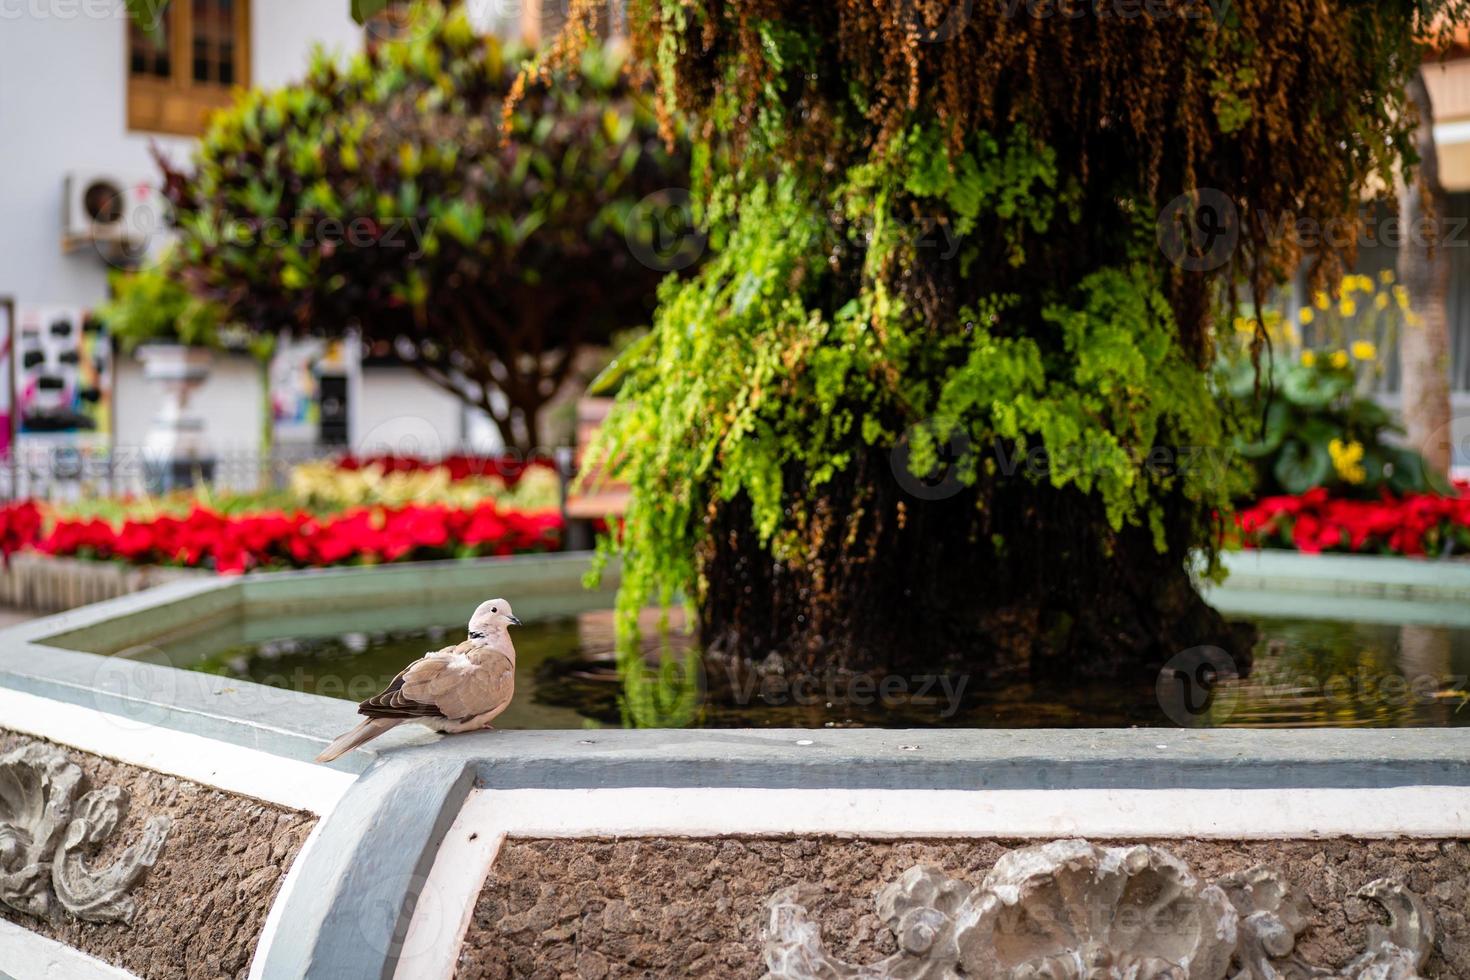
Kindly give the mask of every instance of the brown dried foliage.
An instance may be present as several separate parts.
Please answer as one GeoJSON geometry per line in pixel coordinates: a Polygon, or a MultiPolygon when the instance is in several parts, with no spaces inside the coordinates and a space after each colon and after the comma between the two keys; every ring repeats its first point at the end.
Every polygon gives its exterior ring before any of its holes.
{"type": "MultiPolygon", "coordinates": [[[[632,43],[645,72],[661,84],[665,108],[732,152],[768,154],[786,165],[831,173],[884,152],[890,137],[916,120],[938,119],[957,149],[970,131],[1005,132],[1018,122],[1056,150],[1063,170],[1107,198],[1156,209],[1179,195],[1210,187],[1226,194],[1238,208],[1241,241],[1229,264],[1207,276],[1176,272],[1170,290],[1183,332],[1202,357],[1204,324],[1220,276],[1259,295],[1307,260],[1319,284],[1332,280],[1353,257],[1355,235],[1326,242],[1303,242],[1295,230],[1298,218],[1322,226],[1354,222],[1365,196],[1389,192],[1401,159],[1412,156],[1403,83],[1420,62],[1424,34],[1451,32],[1465,10],[1463,0],[1440,4],[1382,0],[671,0],[629,0],[632,43]],[[772,36],[804,38],[812,57],[773,57],[772,36]],[[785,125],[782,138],[756,142],[773,110],[785,125]]],[[[573,0],[573,28],[559,40],[554,58],[566,59],[593,30],[605,0],[573,0]]]]}

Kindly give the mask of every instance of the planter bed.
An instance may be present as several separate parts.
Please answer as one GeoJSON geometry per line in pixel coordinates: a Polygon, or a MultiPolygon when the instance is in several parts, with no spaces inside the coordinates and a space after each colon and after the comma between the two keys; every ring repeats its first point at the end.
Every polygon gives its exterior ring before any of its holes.
{"type": "Polygon", "coordinates": [[[157,585],[182,579],[208,577],[214,573],[203,569],[128,564],[120,561],[100,561],[23,553],[10,556],[8,566],[0,571],[0,605],[22,611],[41,613],[58,612],[142,591],[157,585]]]}

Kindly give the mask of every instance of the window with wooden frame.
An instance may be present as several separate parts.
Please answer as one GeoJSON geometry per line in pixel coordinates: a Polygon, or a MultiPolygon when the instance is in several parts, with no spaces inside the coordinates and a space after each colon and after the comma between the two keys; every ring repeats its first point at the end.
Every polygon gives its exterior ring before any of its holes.
{"type": "Polygon", "coordinates": [[[129,129],[185,135],[202,135],[210,113],[231,103],[233,88],[249,86],[249,48],[250,26],[249,0],[168,0],[157,17],[159,28],[153,37],[135,23],[130,23],[128,37],[128,125],[129,129]]]}

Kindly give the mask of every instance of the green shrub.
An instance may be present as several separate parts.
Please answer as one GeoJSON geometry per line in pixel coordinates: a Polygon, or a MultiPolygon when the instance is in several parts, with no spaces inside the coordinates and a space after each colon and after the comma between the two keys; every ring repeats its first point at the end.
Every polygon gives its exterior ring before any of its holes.
{"type": "Polygon", "coordinates": [[[1253,497],[1303,493],[1315,487],[1326,487],[1337,495],[1375,497],[1385,490],[1397,494],[1427,492],[1432,486],[1422,455],[1394,439],[1405,431],[1372,395],[1386,368],[1381,352],[1393,349],[1399,330],[1417,326],[1402,288],[1385,272],[1376,283],[1364,275],[1347,275],[1336,286],[1336,298],[1321,290],[1290,321],[1282,308],[1268,308],[1261,323],[1237,316],[1233,335],[1223,341],[1218,383],[1245,421],[1234,446],[1254,467],[1253,497]],[[1258,336],[1270,341],[1269,350],[1257,346],[1258,336]]]}
{"type": "Polygon", "coordinates": [[[96,310],[96,316],[107,325],[108,331],[129,350],[144,342],[174,342],[196,346],[220,346],[225,312],[220,305],[192,294],[182,282],[177,264],[171,252],[158,263],[137,271],[114,271],[109,279],[113,293],[112,298],[96,310]]]}
{"type": "Polygon", "coordinates": [[[540,444],[540,411],[570,376],[580,348],[605,343],[615,331],[647,323],[662,270],[637,258],[651,229],[642,218],[638,203],[655,191],[684,186],[688,169],[680,156],[667,150],[640,92],[623,77],[618,54],[593,46],[576,70],[530,81],[511,106],[526,52],[474,32],[463,7],[415,6],[408,40],[372,45],[343,65],[318,52],[300,84],[245,93],[234,108],[216,115],[190,171],[169,170],[167,184],[180,232],[180,255],[191,285],[254,330],[337,334],[354,327],[376,353],[398,355],[441,385],[488,411],[510,443],[527,449],[540,444]]]}

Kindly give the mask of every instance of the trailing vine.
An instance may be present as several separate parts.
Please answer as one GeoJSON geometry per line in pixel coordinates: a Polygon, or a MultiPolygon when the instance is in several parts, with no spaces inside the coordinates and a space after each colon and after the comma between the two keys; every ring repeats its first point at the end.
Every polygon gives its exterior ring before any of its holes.
{"type": "Polygon", "coordinates": [[[1026,657],[1155,657],[1163,647],[1213,638],[1225,625],[1189,591],[1184,567],[1196,549],[1211,557],[1241,471],[1219,454],[1206,466],[1148,465],[1160,448],[1224,451],[1235,423],[1209,385],[1214,328],[1241,288],[1259,297],[1306,262],[1323,282],[1353,260],[1351,241],[1300,239],[1284,216],[1351,222],[1367,188],[1388,188],[1412,153],[1403,82],[1418,67],[1425,35],[1464,14],[1464,4],[1298,0],[1151,4],[1137,15],[1036,16],[1028,4],[955,4],[932,0],[633,0],[631,37],[643,72],[659,86],[665,131],[687,126],[696,136],[694,183],[714,254],[693,280],[663,286],[654,332],[613,367],[625,384],[598,450],[634,488],[627,520],[603,553],[622,557],[619,627],[628,650],[644,603],[689,600],[708,646],[737,655],[870,665],[899,659],[892,646],[931,645],[934,658],[994,660],[1005,652],[995,624],[1010,624],[1026,657]],[[1192,270],[1160,250],[1158,217],[1171,201],[1216,193],[1234,209],[1236,242],[1215,267],[1192,270]],[[943,503],[904,498],[884,464],[901,445],[913,472],[930,473],[957,441],[971,450],[951,462],[960,491],[943,503]],[[1001,568],[995,583],[966,593],[954,577],[1001,568]],[[927,549],[955,567],[931,575],[911,552],[927,549]],[[1039,449],[1047,465],[1015,474],[1006,463],[1039,449]]]}

